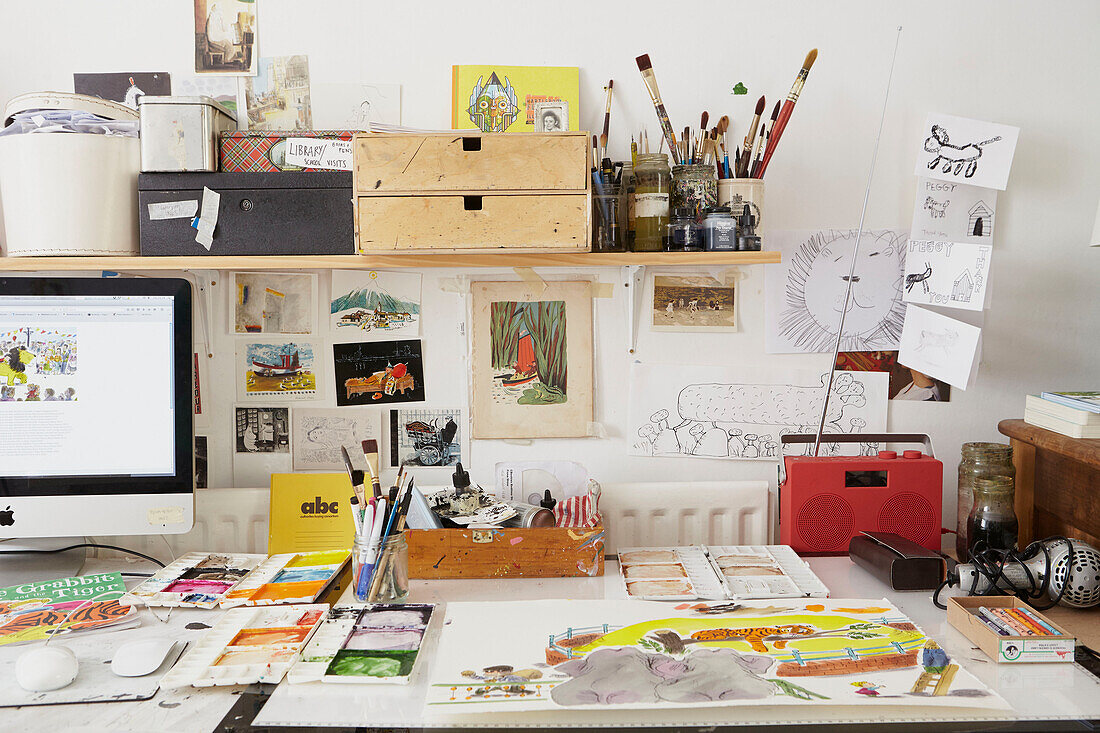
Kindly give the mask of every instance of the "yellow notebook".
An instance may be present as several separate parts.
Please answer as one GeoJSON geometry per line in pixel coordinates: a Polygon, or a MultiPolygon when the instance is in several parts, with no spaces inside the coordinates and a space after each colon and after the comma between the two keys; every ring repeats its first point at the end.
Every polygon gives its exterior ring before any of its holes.
{"type": "Polygon", "coordinates": [[[479,129],[485,132],[546,132],[575,131],[579,129],[579,69],[575,67],[457,65],[453,67],[452,108],[452,128],[457,129],[479,129]]]}
{"type": "Polygon", "coordinates": [[[347,473],[273,473],[271,477],[270,501],[269,538],[268,554],[346,549],[352,547],[354,540],[354,528],[349,500],[353,492],[347,473]]]}

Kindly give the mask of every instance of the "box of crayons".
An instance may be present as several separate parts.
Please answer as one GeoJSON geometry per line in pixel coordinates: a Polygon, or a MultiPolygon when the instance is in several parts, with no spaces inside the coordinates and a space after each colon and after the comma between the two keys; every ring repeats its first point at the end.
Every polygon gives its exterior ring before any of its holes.
{"type": "Polygon", "coordinates": [[[1014,596],[973,596],[948,598],[947,620],[997,663],[1053,662],[1073,662],[1076,640],[1071,634],[1014,596]]]}

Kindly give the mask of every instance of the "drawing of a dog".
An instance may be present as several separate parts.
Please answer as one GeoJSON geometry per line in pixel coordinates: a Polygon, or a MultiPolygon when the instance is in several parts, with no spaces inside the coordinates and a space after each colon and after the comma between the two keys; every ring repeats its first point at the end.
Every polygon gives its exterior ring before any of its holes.
{"type": "Polygon", "coordinates": [[[945,217],[945,211],[950,202],[949,200],[941,202],[938,202],[929,196],[924,203],[923,208],[929,211],[932,219],[945,217]]]}

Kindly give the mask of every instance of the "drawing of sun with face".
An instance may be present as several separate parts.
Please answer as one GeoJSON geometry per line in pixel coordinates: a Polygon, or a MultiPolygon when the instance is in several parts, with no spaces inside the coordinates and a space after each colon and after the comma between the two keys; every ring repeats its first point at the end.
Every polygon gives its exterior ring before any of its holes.
{"type": "MultiPolygon", "coordinates": [[[[784,295],[784,306],[780,321],[780,333],[803,352],[814,353],[831,351],[834,346],[844,304],[857,232],[853,230],[830,230],[816,233],[801,245],[791,258],[784,295]]],[[[896,347],[902,330],[905,308],[902,298],[906,234],[891,231],[863,232],[854,272],[851,278],[851,290],[840,351],[864,351],[896,347]]]]}

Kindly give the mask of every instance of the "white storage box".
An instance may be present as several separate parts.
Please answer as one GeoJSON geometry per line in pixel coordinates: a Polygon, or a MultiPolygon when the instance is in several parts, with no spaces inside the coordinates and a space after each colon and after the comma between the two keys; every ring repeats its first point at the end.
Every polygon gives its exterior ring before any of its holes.
{"type": "MultiPolygon", "coordinates": [[[[137,181],[140,164],[139,138],[68,132],[53,132],[0,136],[0,196],[5,232],[4,255],[18,256],[79,255],[85,256],[138,255],[137,181]]],[[[117,120],[137,120],[137,113],[120,104],[82,95],[49,92],[23,95],[11,100],[4,111],[4,126],[10,124],[13,114],[36,109],[76,109],[117,120]]]]}

